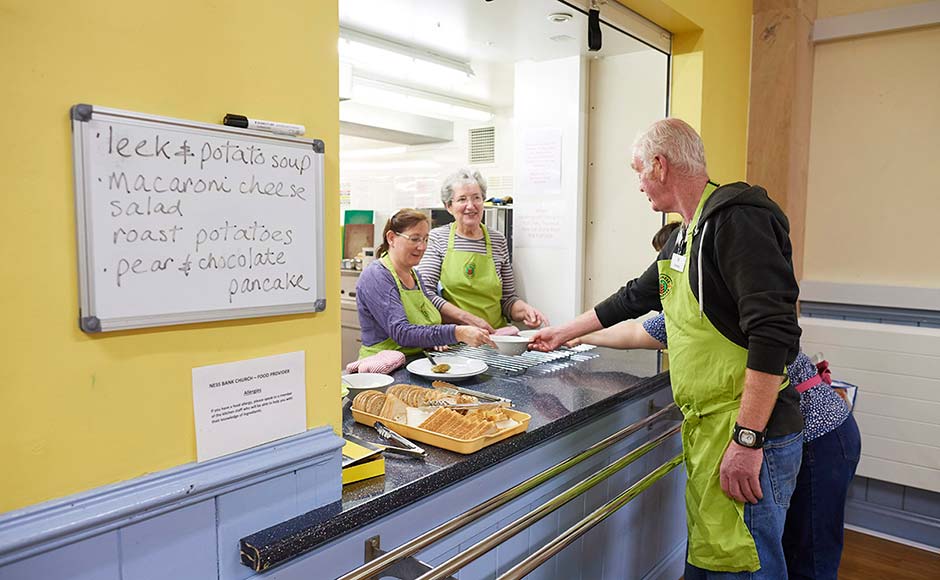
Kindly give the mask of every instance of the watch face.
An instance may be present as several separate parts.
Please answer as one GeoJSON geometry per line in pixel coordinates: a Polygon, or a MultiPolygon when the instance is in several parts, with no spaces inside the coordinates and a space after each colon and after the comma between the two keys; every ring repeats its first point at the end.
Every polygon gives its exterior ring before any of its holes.
{"type": "Polygon", "coordinates": [[[741,444],[745,446],[750,447],[754,446],[756,439],[756,434],[752,431],[743,429],[739,431],[739,440],[741,444]]]}

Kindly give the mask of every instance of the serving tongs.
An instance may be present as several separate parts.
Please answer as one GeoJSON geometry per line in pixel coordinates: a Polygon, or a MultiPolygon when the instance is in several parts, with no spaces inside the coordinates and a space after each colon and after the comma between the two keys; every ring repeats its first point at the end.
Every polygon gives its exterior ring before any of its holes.
{"type": "Polygon", "coordinates": [[[513,401],[507,398],[502,397],[450,384],[443,381],[435,381],[431,383],[434,388],[443,392],[454,395],[461,394],[472,396],[488,402],[494,402],[505,403],[504,407],[513,407],[513,401]]]}
{"type": "Polygon", "coordinates": [[[373,426],[380,436],[385,439],[396,443],[400,446],[380,445],[384,450],[393,453],[422,458],[426,457],[427,453],[425,450],[409,440],[393,431],[379,421],[375,421],[373,426]]]}
{"type": "Polygon", "coordinates": [[[496,401],[491,401],[472,403],[454,403],[445,399],[428,401],[422,407],[424,408],[445,408],[457,410],[487,409],[496,408],[510,408],[510,403],[502,400],[496,401]]]}

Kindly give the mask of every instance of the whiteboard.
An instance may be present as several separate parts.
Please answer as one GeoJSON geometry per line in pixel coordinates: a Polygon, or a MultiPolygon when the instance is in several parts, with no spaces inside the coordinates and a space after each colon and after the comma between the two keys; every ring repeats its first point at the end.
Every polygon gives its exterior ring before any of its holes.
{"type": "Polygon", "coordinates": [[[229,319],[322,311],[325,307],[323,142],[81,104],[71,108],[72,117],[80,298],[80,328],[92,332],[229,319]]]}

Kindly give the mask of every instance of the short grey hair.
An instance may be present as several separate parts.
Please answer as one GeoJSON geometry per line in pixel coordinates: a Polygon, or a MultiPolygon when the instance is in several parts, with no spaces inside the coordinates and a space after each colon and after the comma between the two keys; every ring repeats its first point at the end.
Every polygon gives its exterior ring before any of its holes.
{"type": "Polygon", "coordinates": [[[677,118],[667,118],[655,122],[643,133],[636,138],[633,147],[633,156],[640,161],[643,174],[651,171],[653,159],[658,155],[665,157],[673,168],[688,176],[695,176],[707,174],[704,147],[701,137],[689,124],[677,118]]]}
{"type": "Polygon", "coordinates": [[[454,192],[454,188],[459,185],[467,185],[478,184],[485,199],[487,190],[487,183],[485,178],[481,175],[479,171],[466,168],[462,168],[445,178],[441,189],[441,199],[445,208],[450,205],[454,192]]]}

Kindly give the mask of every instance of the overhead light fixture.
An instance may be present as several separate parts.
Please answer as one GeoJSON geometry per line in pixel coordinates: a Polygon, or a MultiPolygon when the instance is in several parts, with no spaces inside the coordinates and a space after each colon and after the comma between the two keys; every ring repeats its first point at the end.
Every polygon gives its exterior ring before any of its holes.
{"type": "Polygon", "coordinates": [[[354,79],[353,100],[362,104],[431,117],[485,122],[492,119],[493,113],[487,105],[398,84],[356,75],[354,79]]]}
{"type": "Polygon", "coordinates": [[[371,70],[383,74],[418,82],[424,79],[439,79],[442,75],[452,82],[464,82],[474,75],[473,71],[468,62],[423,48],[410,45],[346,27],[340,27],[338,48],[340,57],[353,63],[357,69],[371,70]]]}
{"type": "Polygon", "coordinates": [[[572,13],[562,12],[555,12],[547,15],[548,20],[554,23],[562,23],[570,21],[573,17],[572,13]]]}

